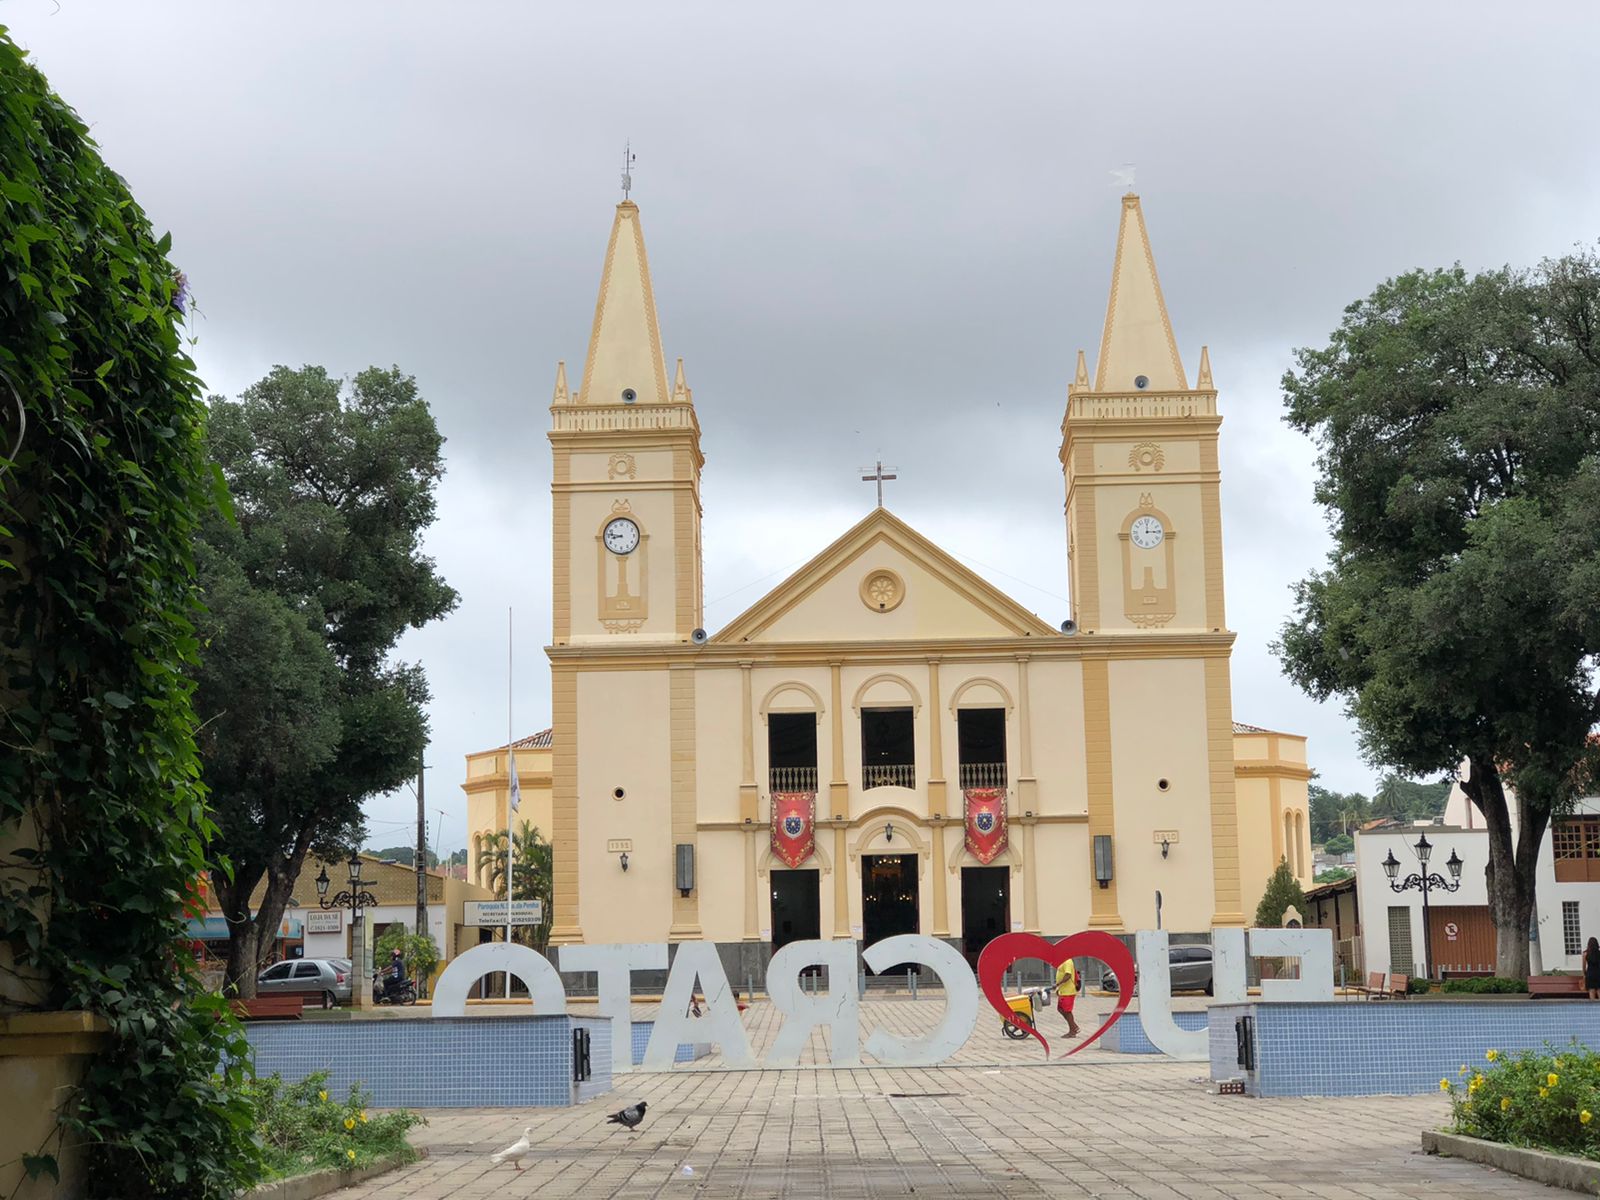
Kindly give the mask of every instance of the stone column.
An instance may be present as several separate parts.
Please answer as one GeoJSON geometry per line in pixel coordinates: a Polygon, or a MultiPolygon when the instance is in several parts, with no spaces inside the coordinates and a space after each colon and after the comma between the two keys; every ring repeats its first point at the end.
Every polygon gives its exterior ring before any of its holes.
{"type": "Polygon", "coordinates": [[[833,850],[834,896],[834,938],[850,938],[849,907],[849,871],[846,838],[849,815],[848,785],[844,772],[844,734],[842,704],[842,662],[830,660],[831,726],[831,777],[829,785],[829,814],[834,830],[833,850]]]}
{"type": "Polygon", "coordinates": [[[752,825],[747,825],[745,832],[745,860],[744,864],[745,882],[744,941],[758,941],[758,907],[759,883],[756,867],[758,854],[757,843],[759,830],[752,825]]]}
{"type": "Polygon", "coordinates": [[[1035,833],[1037,820],[1034,814],[1026,814],[1022,817],[1023,837],[1022,869],[1023,879],[1024,932],[1040,933],[1038,914],[1038,886],[1039,862],[1036,853],[1035,833]]]}
{"type": "Polygon", "coordinates": [[[949,937],[949,909],[947,885],[945,830],[947,822],[942,814],[935,814],[929,823],[932,844],[931,867],[933,875],[933,922],[932,937],[949,937]]]}

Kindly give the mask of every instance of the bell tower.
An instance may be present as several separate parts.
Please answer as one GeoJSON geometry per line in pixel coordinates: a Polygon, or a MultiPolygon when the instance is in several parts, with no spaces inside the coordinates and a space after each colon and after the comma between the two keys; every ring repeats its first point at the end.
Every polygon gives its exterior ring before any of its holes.
{"type": "Polygon", "coordinates": [[[1084,353],[1079,350],[1075,379],[1069,387],[1060,458],[1066,481],[1069,568],[1074,616],[1084,633],[1225,630],[1218,449],[1220,423],[1207,349],[1202,348],[1197,383],[1189,384],[1164,303],[1138,196],[1124,195],[1109,299],[1095,375],[1091,384],[1084,353]]]}
{"type": "Polygon", "coordinates": [[[669,387],[638,207],[628,199],[617,205],[604,265],[580,390],[569,392],[564,364],[559,364],[552,404],[552,643],[688,642],[702,620],[700,471],[703,464],[697,419],[680,359],[669,387]]]}

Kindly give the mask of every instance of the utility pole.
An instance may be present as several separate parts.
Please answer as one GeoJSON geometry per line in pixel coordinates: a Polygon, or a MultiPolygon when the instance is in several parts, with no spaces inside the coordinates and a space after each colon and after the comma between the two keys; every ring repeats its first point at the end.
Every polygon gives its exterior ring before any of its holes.
{"type": "Polygon", "coordinates": [[[425,768],[425,747],[420,761],[416,791],[417,805],[417,826],[415,846],[416,898],[416,934],[426,934],[428,929],[426,865],[425,768]]]}

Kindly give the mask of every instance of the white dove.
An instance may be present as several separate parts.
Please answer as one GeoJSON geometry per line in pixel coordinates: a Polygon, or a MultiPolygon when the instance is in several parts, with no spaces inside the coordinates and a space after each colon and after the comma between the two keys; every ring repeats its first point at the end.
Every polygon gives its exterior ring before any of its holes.
{"type": "Polygon", "coordinates": [[[519,1172],[523,1169],[520,1165],[520,1160],[532,1147],[531,1135],[532,1127],[528,1126],[523,1129],[522,1137],[510,1146],[492,1155],[490,1159],[491,1163],[497,1165],[505,1161],[510,1161],[519,1172]]]}

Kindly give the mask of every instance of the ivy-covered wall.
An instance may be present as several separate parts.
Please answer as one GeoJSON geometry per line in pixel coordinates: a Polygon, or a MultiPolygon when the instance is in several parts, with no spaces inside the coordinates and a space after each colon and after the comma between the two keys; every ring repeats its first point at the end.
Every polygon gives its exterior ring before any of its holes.
{"type": "MultiPolygon", "coordinates": [[[[60,1114],[66,1142],[86,1142],[91,1196],[229,1196],[257,1175],[250,1110],[240,1090],[243,1037],[220,1000],[203,992],[182,938],[184,896],[204,869],[203,848],[211,828],[196,759],[188,668],[196,652],[192,539],[201,507],[216,502],[217,481],[201,456],[202,390],[181,340],[185,287],[144,214],[87,136],[85,126],[0,28],[0,853],[0,1010],[91,1010],[110,1021],[109,1047],[92,1059],[82,1090],[60,1114]]],[[[30,1169],[48,1178],[60,1140],[26,1149],[30,1169]]]]}

